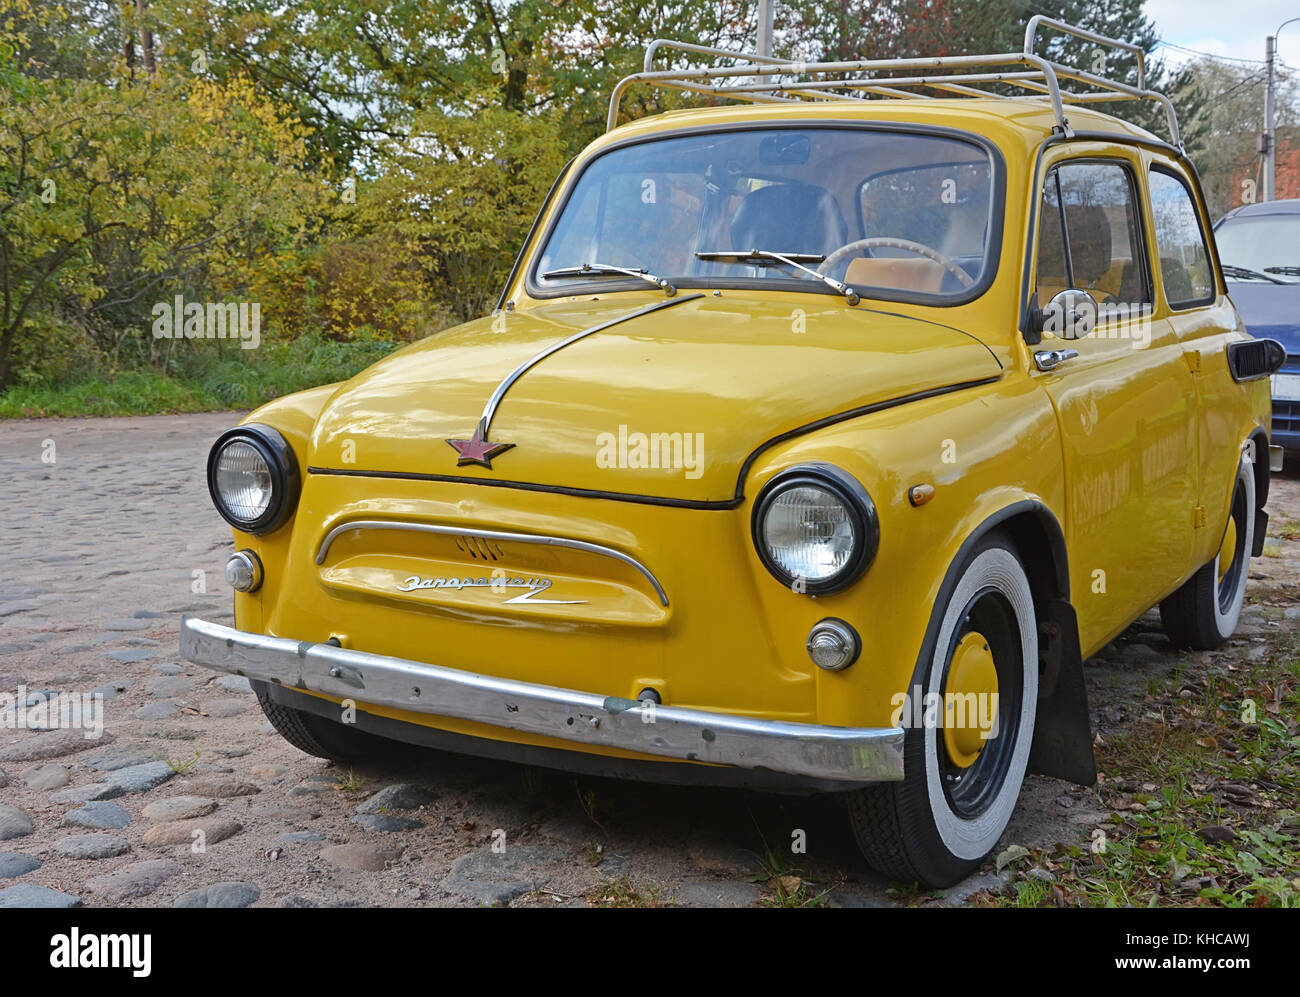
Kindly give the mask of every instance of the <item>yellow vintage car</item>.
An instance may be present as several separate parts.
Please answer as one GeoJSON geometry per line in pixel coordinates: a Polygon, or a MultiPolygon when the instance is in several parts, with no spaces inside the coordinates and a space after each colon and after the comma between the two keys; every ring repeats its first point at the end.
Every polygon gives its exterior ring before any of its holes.
{"type": "Polygon", "coordinates": [[[1225,290],[1197,177],[1180,144],[1172,105],[1144,83],[1110,80],[1035,55],[1040,29],[1131,54],[1133,46],[1035,17],[1022,52],[958,58],[804,64],[660,41],[612,95],[609,131],[567,166],[539,213],[494,313],[401,349],[349,381],[296,393],[260,408],[214,443],[207,469],[214,504],[234,529],[235,628],[186,617],[181,645],[188,660],[250,678],[267,717],[291,744],[326,759],[356,759],[392,740],[623,778],[840,794],[866,862],[895,879],[949,885],[973,871],[1004,835],[1027,770],[1090,785],[1096,778],[1082,663],[1154,605],[1176,646],[1211,649],[1234,633],[1251,558],[1263,548],[1269,475],[1269,375],[1282,361],[1280,345],[1248,336],[1225,290]],[[640,84],[714,97],[716,104],[619,123],[621,96],[640,84]],[[1088,106],[1099,101],[1146,101],[1168,112],[1165,139],[1088,106]],[[693,65],[654,69],[664,55],[693,65]]]}

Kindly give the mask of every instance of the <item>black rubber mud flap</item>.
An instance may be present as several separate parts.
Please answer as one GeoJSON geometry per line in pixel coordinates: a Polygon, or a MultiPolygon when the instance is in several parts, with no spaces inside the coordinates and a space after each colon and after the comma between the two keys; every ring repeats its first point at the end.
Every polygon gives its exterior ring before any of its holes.
{"type": "Polygon", "coordinates": [[[1067,600],[1057,599],[1043,604],[1040,628],[1040,653],[1043,663],[1034,732],[1029,761],[1030,771],[1066,780],[1080,785],[1091,786],[1096,782],[1096,767],[1075,610],[1067,600]]]}

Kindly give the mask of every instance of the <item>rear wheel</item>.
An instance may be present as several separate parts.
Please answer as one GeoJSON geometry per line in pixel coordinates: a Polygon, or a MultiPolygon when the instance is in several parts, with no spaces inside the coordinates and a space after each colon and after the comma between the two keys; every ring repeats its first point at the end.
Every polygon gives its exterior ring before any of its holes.
{"type": "Polygon", "coordinates": [[[1238,467],[1228,521],[1217,554],[1179,589],[1160,604],[1160,614],[1163,627],[1175,647],[1208,650],[1221,646],[1235,631],[1243,603],[1249,568],[1250,554],[1253,548],[1256,505],[1254,467],[1244,458],[1238,467]]]}
{"type": "Polygon", "coordinates": [[[849,814],[855,838],[868,863],[892,878],[938,887],[949,886],[973,872],[998,843],[1013,813],[1026,769],[1033,732],[1038,686],[1037,629],[1031,590],[1015,548],[1006,537],[994,533],[980,542],[964,561],[956,585],[943,608],[935,646],[920,685],[909,692],[899,722],[905,729],[903,781],[864,788],[849,795],[849,814]]]}
{"type": "Polygon", "coordinates": [[[390,746],[388,741],[341,723],[281,704],[271,699],[268,683],[252,680],[250,684],[265,715],[281,736],[291,744],[310,755],[339,762],[359,761],[375,757],[384,753],[390,746]]]}

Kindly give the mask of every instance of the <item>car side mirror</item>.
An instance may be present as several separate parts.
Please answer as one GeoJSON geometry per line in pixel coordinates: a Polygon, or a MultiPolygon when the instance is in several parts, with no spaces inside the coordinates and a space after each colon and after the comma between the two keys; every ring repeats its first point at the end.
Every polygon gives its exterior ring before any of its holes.
{"type": "Polygon", "coordinates": [[[1096,327],[1098,315],[1097,303],[1091,295],[1084,291],[1076,289],[1065,289],[1054,295],[1042,310],[1042,330],[1062,339],[1073,340],[1082,338],[1090,334],[1096,327]]]}

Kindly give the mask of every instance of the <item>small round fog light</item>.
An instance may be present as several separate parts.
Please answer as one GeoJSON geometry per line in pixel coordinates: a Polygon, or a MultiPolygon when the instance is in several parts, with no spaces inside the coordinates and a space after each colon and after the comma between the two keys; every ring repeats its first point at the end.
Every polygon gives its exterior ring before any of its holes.
{"type": "Polygon", "coordinates": [[[251,592],[260,587],[263,577],[263,570],[260,560],[252,550],[245,549],[232,554],[225,565],[225,578],[234,589],[241,592],[251,592]]]}
{"type": "Polygon", "coordinates": [[[814,625],[807,640],[807,650],[814,663],[825,670],[838,671],[847,668],[857,659],[861,648],[860,638],[854,628],[845,622],[835,618],[827,618],[814,625]]]}

